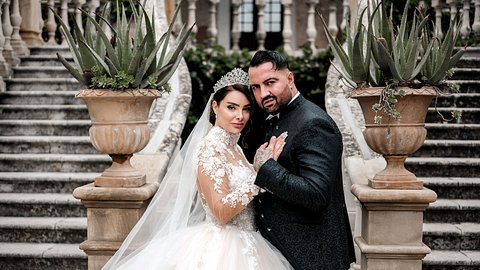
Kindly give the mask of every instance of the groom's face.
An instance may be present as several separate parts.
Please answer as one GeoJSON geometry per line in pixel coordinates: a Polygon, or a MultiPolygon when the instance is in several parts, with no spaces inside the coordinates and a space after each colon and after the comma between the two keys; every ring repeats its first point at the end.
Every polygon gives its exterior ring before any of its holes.
{"type": "Polygon", "coordinates": [[[249,76],[251,87],[251,89],[257,103],[262,109],[271,114],[276,114],[289,103],[293,96],[293,92],[292,88],[293,84],[293,74],[288,69],[280,70],[276,70],[273,64],[269,62],[267,62],[258,66],[249,68],[249,76]]]}

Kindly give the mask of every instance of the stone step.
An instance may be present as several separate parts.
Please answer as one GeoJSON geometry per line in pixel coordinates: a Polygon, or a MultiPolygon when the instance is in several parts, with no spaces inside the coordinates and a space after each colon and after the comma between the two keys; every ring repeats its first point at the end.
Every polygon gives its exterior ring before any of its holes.
{"type": "MultiPolygon", "coordinates": [[[[465,48],[465,53],[462,57],[460,61],[461,61],[465,58],[473,57],[478,58],[480,55],[480,48],[473,45],[474,46],[469,46],[465,48]]],[[[465,47],[461,46],[463,47],[455,47],[453,51],[458,50],[465,47]]],[[[476,65],[477,66],[479,66],[480,63],[476,65]]]]}
{"type": "Polygon", "coordinates": [[[480,80],[475,80],[469,79],[471,80],[448,80],[448,83],[453,84],[455,84],[459,86],[459,92],[462,93],[480,93],[480,80]]]}
{"type": "Polygon", "coordinates": [[[94,182],[95,177],[100,175],[100,173],[93,173],[55,172],[0,172],[0,193],[9,193],[21,191],[23,193],[59,193],[72,194],[75,188],[94,182]]]}
{"type": "Polygon", "coordinates": [[[85,88],[75,78],[69,77],[71,78],[14,78],[5,80],[6,86],[9,91],[73,91],[85,88]]]}
{"type": "MultiPolygon", "coordinates": [[[[29,56],[24,56],[20,57],[21,61],[20,66],[46,66],[51,67],[49,66],[63,67],[63,65],[58,59],[56,55],[27,55],[29,56]]],[[[71,55],[61,54],[66,56],[66,60],[73,63],[73,59],[71,55]]]]}
{"type": "Polygon", "coordinates": [[[467,223],[475,222],[475,223],[480,221],[480,200],[473,200],[451,199],[437,199],[435,202],[431,203],[429,207],[425,210],[424,217],[424,222],[429,223],[467,223]]]}
{"type": "Polygon", "coordinates": [[[69,49],[67,45],[50,45],[44,44],[46,45],[36,46],[29,46],[30,51],[30,55],[50,55],[55,56],[56,54],[57,53],[69,55],[71,54],[69,49]]]}
{"type": "Polygon", "coordinates": [[[6,154],[27,153],[31,153],[70,154],[100,154],[92,145],[89,136],[0,136],[1,152],[6,154]]]}
{"type": "Polygon", "coordinates": [[[456,65],[457,68],[475,68],[480,66],[480,59],[477,57],[463,55],[461,59],[456,65]]]}
{"type": "Polygon", "coordinates": [[[444,123],[426,123],[425,126],[427,129],[427,139],[433,139],[438,140],[442,139],[471,140],[480,140],[480,124],[466,124],[444,123]]]}
{"type": "Polygon", "coordinates": [[[20,136],[18,135],[27,136],[88,136],[88,132],[91,122],[90,120],[0,120],[0,136],[20,136]]]}
{"type": "Polygon", "coordinates": [[[480,123],[480,108],[454,108],[450,107],[448,108],[440,107],[435,108],[429,108],[427,114],[425,122],[432,123],[443,123],[445,119],[454,123],[461,124],[463,123],[468,124],[473,124],[480,123]],[[457,119],[453,119],[453,114],[454,110],[461,113],[461,117],[457,119]]]}
{"type": "Polygon", "coordinates": [[[2,265],[2,270],[18,270],[37,269],[60,270],[88,270],[88,263],[87,256],[83,251],[79,249],[79,244],[66,244],[44,243],[0,243],[0,265],[2,265]]]}
{"type": "Polygon", "coordinates": [[[418,177],[478,177],[480,174],[480,158],[465,158],[443,157],[408,157],[405,163],[405,167],[412,172],[418,177]]]}
{"type": "Polygon", "coordinates": [[[454,251],[436,250],[432,250],[432,252],[426,256],[423,260],[422,265],[422,270],[471,270],[480,269],[480,251],[476,250],[454,251]]]}
{"type": "Polygon", "coordinates": [[[0,105],[0,119],[19,119],[44,120],[44,119],[55,120],[72,119],[83,120],[90,119],[88,113],[87,107],[84,105],[64,105],[48,104],[42,105],[37,104],[33,105],[0,105]]]}
{"type": "Polygon", "coordinates": [[[480,158],[480,140],[431,140],[427,139],[421,148],[411,155],[413,157],[452,157],[475,158],[480,158]]]}
{"type": "Polygon", "coordinates": [[[61,217],[0,217],[0,242],[8,242],[13,243],[17,242],[40,243],[56,243],[71,244],[80,243],[86,240],[87,236],[87,218],[83,217],[71,217],[67,218],[61,217]]]}
{"type": "Polygon", "coordinates": [[[0,93],[0,104],[17,104],[21,105],[24,104],[33,105],[40,104],[38,105],[51,104],[63,105],[72,104],[85,104],[81,99],[76,99],[75,95],[77,91],[10,91],[0,93]]]}
{"type": "Polygon", "coordinates": [[[61,66],[38,66],[34,67],[30,66],[19,66],[13,68],[14,75],[13,73],[14,78],[52,78],[73,78],[69,71],[65,67],[61,66]]]}
{"type": "Polygon", "coordinates": [[[477,177],[468,177],[464,178],[458,177],[419,177],[418,179],[424,181],[424,186],[432,190],[437,193],[437,197],[440,199],[480,199],[480,179],[477,175],[477,177]]]}
{"type": "Polygon", "coordinates": [[[29,154],[25,154],[0,154],[0,171],[7,172],[77,172],[102,172],[111,165],[111,158],[105,154],[29,154]]]}
{"type": "Polygon", "coordinates": [[[14,217],[86,217],[86,209],[78,199],[74,198],[72,194],[44,193],[0,193],[0,216],[7,217],[5,216],[14,217]]]}
{"type": "Polygon", "coordinates": [[[456,251],[463,250],[480,250],[480,223],[460,223],[456,224],[444,223],[423,223],[423,242],[433,250],[452,250],[456,251]]]}
{"type": "Polygon", "coordinates": [[[430,106],[434,108],[435,107],[443,107],[450,108],[448,107],[463,108],[480,108],[480,93],[456,93],[452,94],[445,94],[437,98],[439,99],[433,99],[430,106]]]}
{"type": "Polygon", "coordinates": [[[454,68],[454,73],[452,77],[452,79],[457,80],[470,80],[470,79],[478,77],[480,74],[480,67],[479,69],[477,64],[477,67],[464,67],[454,68]]]}

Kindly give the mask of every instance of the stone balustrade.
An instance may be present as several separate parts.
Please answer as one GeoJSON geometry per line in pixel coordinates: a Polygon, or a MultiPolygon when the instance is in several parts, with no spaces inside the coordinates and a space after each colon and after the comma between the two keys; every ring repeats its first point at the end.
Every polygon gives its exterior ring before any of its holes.
{"type": "MultiPolygon", "coordinates": [[[[339,34],[346,25],[346,15],[355,16],[358,5],[367,0],[320,1],[316,0],[301,0],[297,1],[287,0],[233,0],[229,1],[209,0],[189,0],[183,2],[182,13],[177,19],[180,26],[182,20],[191,25],[195,23],[194,34],[197,38],[191,42],[218,43],[229,50],[236,51],[247,47],[251,50],[267,48],[272,49],[282,45],[289,54],[297,52],[307,42],[313,51],[327,47],[327,43],[317,13],[321,13],[327,22],[329,31],[335,35],[339,34]],[[270,42],[275,36],[277,40],[270,42]]],[[[51,9],[56,12],[65,20],[71,18],[81,23],[81,8],[93,13],[108,0],[0,0],[0,15],[2,19],[2,27],[0,27],[0,76],[7,79],[11,74],[11,67],[18,64],[18,56],[28,54],[28,46],[66,45],[51,9]]],[[[457,14],[462,15],[461,36],[466,39],[471,33],[480,34],[480,0],[433,0],[431,1],[420,1],[420,5],[433,9],[440,37],[447,27],[441,17],[449,13],[452,18],[457,14]]],[[[166,6],[167,16],[170,20],[174,8],[167,8],[180,2],[177,0],[165,0],[171,4],[166,6]]]]}

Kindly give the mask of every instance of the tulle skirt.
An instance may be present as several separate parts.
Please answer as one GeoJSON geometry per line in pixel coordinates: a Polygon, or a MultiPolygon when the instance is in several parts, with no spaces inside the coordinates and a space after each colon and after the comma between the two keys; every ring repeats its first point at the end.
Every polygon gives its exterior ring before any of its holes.
{"type": "Polygon", "coordinates": [[[271,270],[293,269],[279,251],[274,247],[257,232],[248,230],[244,230],[232,225],[227,225],[220,227],[207,223],[203,223],[195,226],[186,228],[164,237],[152,240],[144,249],[129,258],[116,269],[163,270],[242,270],[250,269],[271,270]]]}

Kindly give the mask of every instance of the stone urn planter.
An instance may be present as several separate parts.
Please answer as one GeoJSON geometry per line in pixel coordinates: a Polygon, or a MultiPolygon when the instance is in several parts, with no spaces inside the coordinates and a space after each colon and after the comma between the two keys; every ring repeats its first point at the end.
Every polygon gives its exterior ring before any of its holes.
{"type": "Polygon", "coordinates": [[[378,189],[423,189],[423,182],[417,179],[415,175],[404,167],[404,163],[408,155],[412,154],[422,146],[426,137],[425,120],[428,108],[432,100],[437,94],[433,87],[425,87],[418,89],[407,88],[407,87],[402,88],[406,93],[404,97],[397,96],[398,102],[395,108],[401,113],[401,121],[397,121],[383,111],[376,114],[382,117],[381,124],[374,123],[375,112],[371,107],[376,103],[378,103],[383,87],[371,87],[369,88],[354,89],[351,96],[358,100],[364,115],[365,123],[364,137],[369,147],[374,151],[382,155],[385,159],[387,163],[385,169],[379,172],[371,179],[369,179],[369,186],[378,189]]]}
{"type": "Polygon", "coordinates": [[[154,100],[161,96],[161,91],[152,89],[133,89],[118,91],[103,89],[86,89],[80,91],[76,94],[76,98],[82,99],[87,106],[90,117],[92,122],[89,131],[89,135],[94,148],[101,152],[109,155],[112,159],[112,165],[99,176],[95,178],[95,186],[102,187],[138,187],[146,184],[146,176],[131,166],[130,160],[133,154],[143,149],[148,143],[150,139],[150,130],[147,125],[150,108],[154,100]]]}

